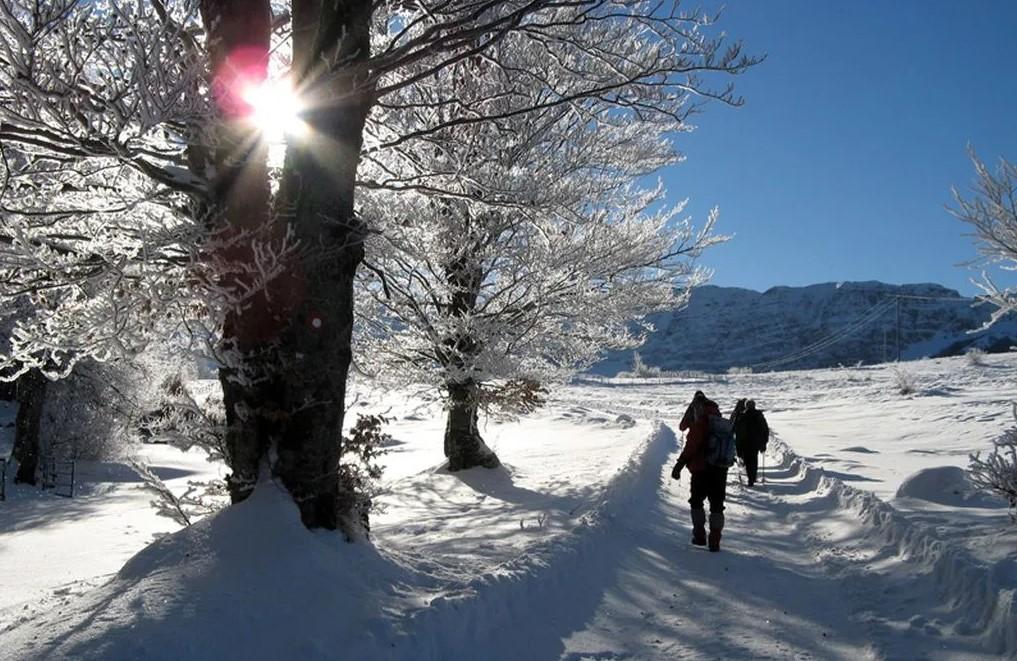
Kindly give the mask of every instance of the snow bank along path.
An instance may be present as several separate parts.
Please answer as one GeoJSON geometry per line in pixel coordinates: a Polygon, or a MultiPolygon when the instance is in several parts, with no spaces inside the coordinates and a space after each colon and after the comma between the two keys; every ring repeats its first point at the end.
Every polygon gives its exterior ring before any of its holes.
{"type": "MultiPolygon", "coordinates": [[[[872,493],[854,488],[808,464],[786,444],[777,439],[771,452],[783,471],[799,475],[814,505],[801,512],[791,512],[788,518],[803,523],[811,548],[835,574],[839,575],[857,591],[869,591],[868,596],[884,606],[895,600],[897,612],[906,614],[912,605],[914,612],[905,624],[932,634],[958,639],[969,638],[989,652],[1012,658],[1017,656],[1017,590],[1000,584],[993,569],[976,562],[962,548],[936,538],[933,531],[908,519],[872,493]],[[833,513],[854,519],[856,524],[849,526],[830,517],[816,517],[814,507],[824,505],[833,513]],[[948,631],[922,613],[923,609],[952,619],[952,628],[948,631]]],[[[892,635],[893,623],[880,620],[873,610],[870,621],[876,634],[892,635]]],[[[896,651],[905,655],[913,653],[904,648],[896,651]]],[[[800,499],[789,498],[790,503],[800,503],[800,499]]]]}
{"type": "Polygon", "coordinates": [[[963,659],[1014,658],[1014,592],[996,585],[992,570],[974,563],[962,550],[935,539],[923,527],[910,522],[872,494],[854,489],[808,464],[778,439],[769,453],[766,485],[751,490],[739,486],[734,472],[729,476],[728,521],[720,555],[689,546],[687,484],[665,490],[657,505],[641,512],[631,512],[623,532],[628,545],[616,554],[618,566],[604,586],[594,613],[564,640],[564,658],[630,658],[963,659]]]}

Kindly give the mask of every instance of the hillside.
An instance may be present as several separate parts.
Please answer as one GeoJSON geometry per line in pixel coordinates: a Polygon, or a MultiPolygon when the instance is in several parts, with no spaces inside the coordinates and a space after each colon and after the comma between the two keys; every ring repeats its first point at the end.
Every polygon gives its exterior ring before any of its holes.
{"type": "MultiPolygon", "coordinates": [[[[893,285],[873,281],[818,284],[805,287],[774,287],[762,293],[740,288],[705,286],[695,290],[688,308],[649,316],[656,329],[639,351],[647,364],[669,370],[725,371],[732,367],[753,367],[756,371],[772,369],[803,369],[886,362],[896,360],[898,315],[901,359],[958,355],[973,345],[992,351],[1006,350],[1017,342],[1017,320],[1005,319],[988,331],[974,333],[989,317],[990,309],[937,284],[893,285]]],[[[590,369],[594,374],[613,375],[632,365],[632,351],[609,353],[605,360],[590,369]]]]}

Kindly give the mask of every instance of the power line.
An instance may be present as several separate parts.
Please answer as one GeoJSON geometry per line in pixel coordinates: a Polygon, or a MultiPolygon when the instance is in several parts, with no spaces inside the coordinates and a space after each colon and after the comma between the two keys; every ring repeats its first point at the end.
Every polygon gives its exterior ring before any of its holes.
{"type": "MultiPolygon", "coordinates": [[[[974,303],[975,299],[953,296],[940,296],[901,294],[885,292],[878,292],[883,294],[887,297],[878,301],[864,313],[860,319],[837,332],[830,335],[814,343],[776,359],[752,365],[753,369],[759,368],[766,369],[797,361],[823,350],[844,339],[863,327],[879,318],[892,307],[895,308],[895,340],[897,360],[901,361],[902,349],[900,322],[900,304],[902,299],[921,301],[962,301],[974,303]]],[[[853,291],[866,291],[864,290],[849,290],[853,291]]]]}
{"type": "Polygon", "coordinates": [[[753,369],[759,368],[766,369],[793,362],[817,353],[851,335],[863,327],[879,318],[897,304],[896,299],[890,298],[878,302],[867,310],[859,319],[838,331],[815,342],[776,359],[752,365],[753,369]]]}

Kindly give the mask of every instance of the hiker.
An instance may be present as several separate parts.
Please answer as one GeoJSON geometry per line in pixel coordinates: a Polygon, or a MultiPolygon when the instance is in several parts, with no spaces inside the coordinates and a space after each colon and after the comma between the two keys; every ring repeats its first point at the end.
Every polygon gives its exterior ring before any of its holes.
{"type": "MultiPolygon", "coordinates": [[[[737,400],[735,407],[730,414],[729,419],[734,429],[737,430],[737,423],[738,419],[744,411],[745,409],[746,398],[741,398],[737,400]]],[[[736,455],[738,459],[742,459],[741,464],[742,466],[744,463],[741,446],[736,446],[736,455]]],[[[741,474],[739,474],[739,482],[741,485],[741,474]]]]}
{"type": "Polygon", "coordinates": [[[755,485],[758,469],[758,454],[766,451],[769,434],[769,430],[767,422],[761,410],[757,409],[754,400],[745,400],[744,409],[737,417],[734,423],[736,443],[738,455],[744,462],[749,487],[755,485]]]}
{"type": "Polygon", "coordinates": [[[716,403],[706,397],[703,392],[697,390],[679,425],[681,431],[687,431],[685,443],[681,453],[672,471],[672,478],[679,480],[682,469],[687,467],[691,475],[690,497],[691,515],[693,527],[692,544],[700,546],[708,545],[710,551],[718,552],[724,521],[724,504],[727,476],[727,468],[709,465],[707,461],[707,445],[710,434],[710,416],[720,416],[720,410],[716,403]],[[707,520],[704,503],[708,498],[710,506],[709,536],[705,528],[707,520]]]}
{"type": "Polygon", "coordinates": [[[733,425],[737,423],[738,417],[744,412],[747,399],[742,398],[737,401],[735,407],[730,414],[729,419],[733,425]]]}

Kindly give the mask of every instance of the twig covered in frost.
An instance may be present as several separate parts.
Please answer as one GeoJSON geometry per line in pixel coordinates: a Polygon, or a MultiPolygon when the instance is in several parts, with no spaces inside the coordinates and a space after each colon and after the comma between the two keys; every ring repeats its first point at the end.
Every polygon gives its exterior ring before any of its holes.
{"type": "MultiPolygon", "coordinates": [[[[978,251],[988,265],[998,265],[1005,271],[1017,271],[1017,165],[1001,158],[994,174],[971,150],[970,156],[977,174],[971,198],[965,197],[955,188],[953,193],[957,205],[949,210],[960,220],[971,226],[978,251]]],[[[998,287],[991,277],[983,272],[982,281],[975,283],[984,291],[980,298],[995,306],[996,310],[985,325],[990,326],[1009,312],[1017,310],[1017,290],[998,287]]]]}
{"type": "MultiPolygon", "coordinates": [[[[993,450],[982,459],[981,452],[971,453],[969,469],[971,480],[977,487],[1000,496],[1008,501],[1012,520],[1017,521],[1017,424],[1006,431],[993,442],[993,450]]],[[[1013,406],[1013,415],[1017,423],[1017,402],[1013,406]]]]}

